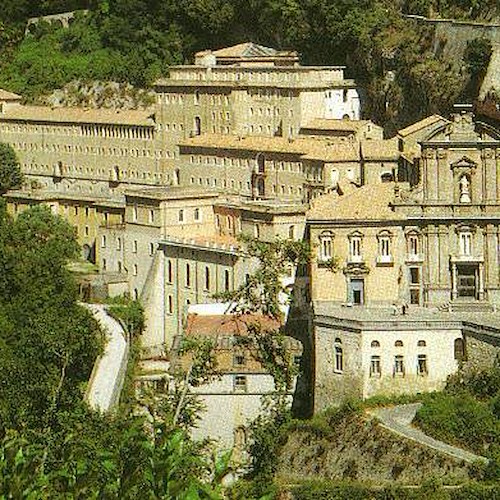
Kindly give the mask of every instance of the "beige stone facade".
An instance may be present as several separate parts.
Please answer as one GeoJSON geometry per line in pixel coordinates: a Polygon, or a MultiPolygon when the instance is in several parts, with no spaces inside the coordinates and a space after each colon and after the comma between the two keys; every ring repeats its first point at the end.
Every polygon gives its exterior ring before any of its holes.
{"type": "Polygon", "coordinates": [[[330,193],[315,200],[307,216],[308,233],[316,254],[311,268],[310,287],[315,313],[313,333],[316,360],[315,409],[337,402],[348,396],[367,397],[378,394],[410,393],[438,389],[457,368],[456,342],[463,342],[471,328],[488,328],[499,333],[500,318],[495,311],[499,305],[499,270],[500,248],[498,214],[500,210],[499,184],[500,132],[484,124],[475,122],[468,107],[460,106],[450,121],[434,116],[401,132],[399,136],[404,153],[421,147],[421,154],[410,159],[405,166],[407,182],[372,182],[343,194],[330,193]],[[336,360],[336,352],[342,352],[342,361],[336,360]]]}

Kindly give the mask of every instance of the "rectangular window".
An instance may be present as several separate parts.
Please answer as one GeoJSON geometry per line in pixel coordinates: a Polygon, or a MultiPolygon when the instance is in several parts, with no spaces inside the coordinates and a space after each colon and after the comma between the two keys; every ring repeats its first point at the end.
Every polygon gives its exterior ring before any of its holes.
{"type": "Polygon", "coordinates": [[[327,261],[331,259],[333,254],[332,249],[332,237],[330,236],[324,236],[321,238],[320,255],[320,260],[325,261],[327,261]]]}
{"type": "Polygon", "coordinates": [[[149,212],[149,221],[150,223],[154,223],[155,219],[155,213],[153,209],[152,208],[149,212]]]}
{"type": "Polygon", "coordinates": [[[463,256],[471,256],[472,254],[472,234],[469,232],[464,232],[460,233],[460,254],[463,256]]]}
{"type": "Polygon", "coordinates": [[[372,356],[370,362],[370,376],[373,377],[380,377],[381,375],[381,365],[380,356],[376,355],[378,356],[372,356]]]}
{"type": "Polygon", "coordinates": [[[234,379],[234,383],[233,389],[234,387],[234,392],[246,392],[247,390],[247,380],[246,376],[242,375],[235,375],[234,379]]]}
{"type": "Polygon", "coordinates": [[[418,256],[419,252],[419,245],[418,236],[414,235],[410,235],[408,238],[408,252],[410,256],[414,258],[418,256]]]}
{"type": "Polygon", "coordinates": [[[183,223],[184,221],[184,210],[182,209],[180,209],[178,213],[178,221],[179,223],[183,223]]]}
{"type": "Polygon", "coordinates": [[[413,267],[411,268],[410,269],[410,283],[413,285],[420,284],[420,269],[417,267],[413,267]]]}
{"type": "Polygon", "coordinates": [[[235,354],[233,358],[233,366],[236,367],[240,367],[245,366],[246,362],[245,357],[243,354],[235,354]]]}
{"type": "Polygon", "coordinates": [[[381,257],[390,257],[391,253],[390,252],[390,238],[386,237],[382,237],[379,241],[379,253],[381,257]]]}
{"type": "Polygon", "coordinates": [[[201,217],[200,216],[200,210],[199,208],[195,208],[194,211],[194,220],[196,221],[200,221],[201,217]]]}
{"type": "Polygon", "coordinates": [[[210,270],[208,266],[206,267],[205,268],[205,290],[208,291],[210,290],[210,270]]]}
{"type": "Polygon", "coordinates": [[[133,240],[132,248],[132,252],[135,253],[137,253],[138,249],[138,242],[137,240],[133,240]]]}
{"type": "Polygon", "coordinates": [[[122,246],[122,242],[120,237],[119,236],[116,240],[116,249],[117,251],[121,251],[122,246]]]}
{"type": "Polygon", "coordinates": [[[417,360],[417,373],[422,376],[427,375],[428,371],[427,362],[427,356],[424,354],[419,354],[417,360]]]}
{"type": "Polygon", "coordinates": [[[349,239],[349,258],[350,262],[361,262],[362,260],[361,249],[361,237],[359,236],[354,236],[349,239]]]}
{"type": "Polygon", "coordinates": [[[138,210],[137,206],[133,206],[135,207],[132,207],[132,220],[133,222],[137,222],[138,218],[138,210]]]}
{"type": "Polygon", "coordinates": [[[394,375],[401,376],[405,375],[404,374],[404,357],[401,355],[397,355],[395,356],[394,367],[394,375]]]}

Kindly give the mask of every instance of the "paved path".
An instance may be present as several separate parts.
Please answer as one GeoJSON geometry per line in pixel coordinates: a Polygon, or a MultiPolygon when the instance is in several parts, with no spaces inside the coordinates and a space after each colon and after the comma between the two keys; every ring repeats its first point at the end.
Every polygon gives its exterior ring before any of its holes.
{"type": "Polygon", "coordinates": [[[479,462],[487,463],[489,461],[485,457],[479,456],[462,449],[437,440],[427,435],[420,430],[411,425],[417,411],[420,407],[421,403],[399,405],[392,407],[370,409],[369,413],[379,418],[382,426],[401,436],[405,437],[412,440],[453,457],[470,463],[479,462]]]}
{"type": "Polygon", "coordinates": [[[103,412],[107,412],[117,405],[122,387],[126,370],[128,357],[128,345],[125,339],[125,334],[121,325],[107,313],[104,306],[99,304],[84,304],[92,313],[94,317],[98,322],[106,335],[107,341],[103,355],[99,357],[94,366],[88,386],[86,396],[87,401],[92,408],[103,412]]]}

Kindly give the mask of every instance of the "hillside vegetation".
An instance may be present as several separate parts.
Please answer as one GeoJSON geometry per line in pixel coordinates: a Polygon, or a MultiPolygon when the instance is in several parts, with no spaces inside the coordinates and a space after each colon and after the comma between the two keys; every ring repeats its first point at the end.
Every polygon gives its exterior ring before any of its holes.
{"type": "Polygon", "coordinates": [[[0,86],[32,99],[61,87],[74,79],[127,82],[140,87],[147,87],[159,76],[167,73],[170,65],[192,60],[193,52],[208,48],[217,48],[248,40],[282,49],[295,49],[301,52],[304,64],[346,64],[348,76],[355,78],[366,91],[366,116],[393,129],[433,112],[446,113],[458,98],[471,100],[469,79],[484,70],[484,62],[479,69],[467,62],[445,60],[433,52],[433,29],[404,19],[403,13],[428,14],[473,19],[500,17],[498,3],[494,0],[408,0],[397,2],[386,0],[191,0],[48,0],[41,2],[6,0],[0,16],[1,27],[0,34],[0,86]],[[78,15],[68,30],[56,24],[39,23],[24,37],[25,20],[31,16],[89,7],[90,15],[78,15]]]}

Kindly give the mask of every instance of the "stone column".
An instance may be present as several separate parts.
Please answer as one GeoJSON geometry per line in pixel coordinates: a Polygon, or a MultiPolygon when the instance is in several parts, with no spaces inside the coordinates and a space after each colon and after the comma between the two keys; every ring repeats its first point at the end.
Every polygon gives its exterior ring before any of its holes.
{"type": "Polygon", "coordinates": [[[444,225],[440,225],[438,232],[439,256],[438,268],[439,276],[439,284],[444,287],[450,287],[449,262],[450,247],[449,240],[449,229],[444,225]]]}
{"type": "Polygon", "coordinates": [[[488,224],[485,233],[484,257],[485,273],[485,278],[486,288],[493,287],[497,287],[499,282],[498,269],[499,264],[498,259],[498,228],[493,224],[488,224]]]}
{"type": "Polygon", "coordinates": [[[495,163],[495,152],[491,148],[486,148],[481,151],[481,157],[483,177],[483,200],[491,203],[497,201],[497,171],[495,163]]]}
{"type": "Polygon", "coordinates": [[[437,200],[444,199],[449,200],[451,195],[453,197],[453,185],[449,183],[449,168],[447,168],[447,159],[448,153],[446,149],[439,148],[436,153],[435,170],[432,175],[433,187],[433,200],[437,200]],[[451,194],[449,191],[451,187],[451,194]]]}
{"type": "Polygon", "coordinates": [[[483,277],[484,271],[484,266],[483,262],[480,262],[478,268],[478,298],[480,301],[484,300],[485,296],[484,285],[484,275],[483,277]]]}

